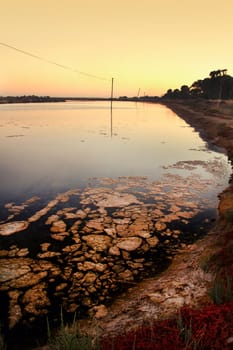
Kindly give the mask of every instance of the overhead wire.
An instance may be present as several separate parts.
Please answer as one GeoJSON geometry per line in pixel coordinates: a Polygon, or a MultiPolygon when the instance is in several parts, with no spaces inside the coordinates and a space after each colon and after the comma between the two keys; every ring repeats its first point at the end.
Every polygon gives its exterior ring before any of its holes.
{"type": "Polygon", "coordinates": [[[68,70],[82,75],[97,79],[102,80],[109,81],[112,79],[109,79],[95,75],[81,71],[77,70],[73,68],[56,62],[35,54],[28,51],[23,50],[11,45],[1,42],[0,41],[0,45],[11,49],[21,53],[28,56],[32,57],[47,63],[55,65],[66,70],[68,70]]]}

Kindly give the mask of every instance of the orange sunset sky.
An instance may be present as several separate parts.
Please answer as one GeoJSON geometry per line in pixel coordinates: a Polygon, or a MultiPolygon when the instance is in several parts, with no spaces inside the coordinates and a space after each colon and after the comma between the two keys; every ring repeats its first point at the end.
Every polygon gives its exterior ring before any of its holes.
{"type": "Polygon", "coordinates": [[[0,96],[31,94],[57,96],[71,96],[110,97],[111,77],[114,77],[114,96],[136,96],[139,88],[142,94],[161,96],[169,88],[178,88],[184,84],[191,85],[195,80],[205,78],[211,70],[228,69],[228,74],[233,75],[233,47],[232,43],[233,33],[233,0],[227,0],[100,0],[9,0],[1,3],[0,14],[0,53],[1,57],[0,74],[0,96]],[[67,69],[16,51],[1,44],[6,44],[67,67],[67,69]],[[80,74],[81,71],[90,75],[80,74]]]}

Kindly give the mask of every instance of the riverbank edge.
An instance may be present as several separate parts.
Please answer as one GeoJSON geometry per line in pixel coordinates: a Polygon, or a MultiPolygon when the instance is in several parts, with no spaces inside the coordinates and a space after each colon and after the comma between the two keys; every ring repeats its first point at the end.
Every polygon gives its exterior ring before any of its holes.
{"type": "MultiPolygon", "coordinates": [[[[224,238],[226,233],[233,230],[233,222],[228,220],[227,214],[230,209],[233,210],[233,191],[232,174],[229,180],[229,185],[223,192],[219,194],[218,217],[214,227],[209,231],[205,237],[199,240],[194,244],[182,249],[174,258],[168,269],[155,278],[148,279],[131,288],[125,293],[117,298],[108,308],[107,315],[101,316],[97,320],[100,336],[107,337],[126,333],[139,327],[164,319],[176,317],[180,307],[200,308],[213,302],[210,297],[209,292],[214,280],[216,276],[217,262],[216,258],[221,250],[224,243],[224,238]],[[192,298],[189,303],[182,303],[182,299],[187,291],[192,294],[192,298]],[[203,272],[203,266],[209,264],[208,272],[203,272]],[[170,296],[172,290],[177,290],[174,294],[170,296]],[[209,263],[214,256],[214,263],[209,263]],[[191,285],[190,289],[186,289],[188,284],[191,285]]],[[[207,143],[210,148],[217,147],[225,151],[231,164],[233,164],[233,115],[222,114],[221,109],[214,109],[208,105],[208,101],[165,101],[158,101],[169,108],[194,128],[207,143]]],[[[81,324],[84,331],[91,331],[91,324],[87,321],[81,324]]]]}
{"type": "Polygon", "coordinates": [[[215,102],[216,106],[213,110],[213,101],[204,101],[194,100],[189,101],[179,100],[177,101],[164,101],[162,104],[169,108],[194,128],[200,135],[203,140],[207,142],[209,147],[212,148],[217,146],[225,152],[232,167],[232,173],[229,180],[229,185],[223,192],[219,194],[219,198],[218,213],[219,217],[217,223],[216,230],[220,224],[221,231],[225,227],[224,231],[233,230],[233,225],[227,221],[227,214],[229,210],[233,210],[233,108],[231,113],[225,114],[219,102],[215,102]]]}

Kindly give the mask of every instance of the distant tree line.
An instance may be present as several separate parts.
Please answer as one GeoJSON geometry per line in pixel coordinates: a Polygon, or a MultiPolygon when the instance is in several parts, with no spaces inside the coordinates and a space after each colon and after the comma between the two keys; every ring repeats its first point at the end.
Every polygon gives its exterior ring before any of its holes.
{"type": "Polygon", "coordinates": [[[182,88],[173,90],[170,88],[162,98],[169,99],[187,99],[192,98],[215,99],[233,99],[233,77],[227,74],[227,69],[223,69],[221,70],[212,71],[209,73],[209,77],[202,80],[198,80],[193,83],[190,87],[186,85],[180,87],[182,88]]]}
{"type": "Polygon", "coordinates": [[[0,102],[1,104],[6,103],[31,103],[48,102],[61,102],[66,100],[63,98],[52,97],[48,96],[44,96],[28,95],[29,96],[23,95],[25,96],[11,96],[1,97],[0,95],[0,102]]]}

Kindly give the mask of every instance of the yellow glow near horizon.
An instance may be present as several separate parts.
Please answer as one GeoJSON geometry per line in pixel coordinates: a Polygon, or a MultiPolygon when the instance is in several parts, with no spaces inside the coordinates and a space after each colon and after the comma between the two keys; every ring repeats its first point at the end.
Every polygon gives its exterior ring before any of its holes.
{"type": "Polygon", "coordinates": [[[108,80],[100,80],[67,70],[33,58],[0,45],[1,62],[0,71],[0,95],[13,95],[32,94],[58,96],[110,96],[110,78],[115,77],[115,96],[125,95],[135,96],[140,87],[141,94],[158,95],[165,93],[168,88],[178,88],[184,84],[191,85],[195,80],[204,78],[213,70],[227,68],[229,74],[233,75],[233,49],[231,44],[233,31],[232,15],[233,11],[233,2],[228,0],[143,0],[120,0],[113,2],[106,0],[43,0],[35,3],[28,0],[14,0],[1,4],[0,23],[1,37],[0,41],[44,58],[86,73],[106,78],[108,80]]]}

